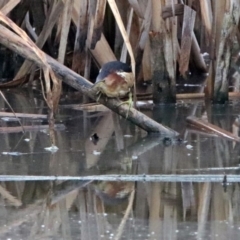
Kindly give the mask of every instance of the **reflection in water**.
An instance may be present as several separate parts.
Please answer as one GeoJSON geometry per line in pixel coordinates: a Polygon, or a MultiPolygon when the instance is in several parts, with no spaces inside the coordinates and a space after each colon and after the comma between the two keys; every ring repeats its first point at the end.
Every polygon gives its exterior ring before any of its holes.
{"type": "Polygon", "coordinates": [[[238,182],[228,186],[226,193],[220,183],[173,183],[163,182],[159,183],[129,182],[124,183],[120,182],[71,182],[27,182],[3,182],[0,189],[1,199],[0,216],[0,239],[99,239],[178,239],[182,240],[189,239],[211,239],[219,236],[223,239],[238,239],[240,230],[239,215],[240,188],[238,182]]]}
{"type": "MultiPolygon", "coordinates": [[[[145,110],[146,114],[171,127],[180,133],[180,138],[174,139],[163,136],[149,136],[143,131],[119,117],[104,109],[98,112],[89,110],[76,110],[69,106],[60,107],[57,119],[57,124],[63,124],[65,128],[55,129],[58,150],[54,153],[45,150],[50,144],[47,130],[29,131],[24,135],[20,132],[0,132],[0,200],[0,239],[82,239],[86,240],[105,239],[211,239],[215,238],[228,239],[239,239],[240,225],[239,151],[239,143],[218,137],[211,133],[189,128],[186,123],[186,117],[192,114],[238,135],[239,131],[238,117],[240,105],[234,102],[224,106],[213,107],[202,102],[192,103],[184,102],[169,106],[161,106],[152,110],[145,110]]],[[[47,109],[36,96],[31,98],[26,94],[13,94],[9,92],[7,97],[15,111],[37,114],[46,114],[47,109]]],[[[45,120],[26,118],[20,118],[23,125],[33,126],[46,124],[45,120]]],[[[19,122],[1,119],[1,127],[17,127],[19,122]]],[[[6,109],[4,102],[0,102],[2,109],[6,109]]]]}

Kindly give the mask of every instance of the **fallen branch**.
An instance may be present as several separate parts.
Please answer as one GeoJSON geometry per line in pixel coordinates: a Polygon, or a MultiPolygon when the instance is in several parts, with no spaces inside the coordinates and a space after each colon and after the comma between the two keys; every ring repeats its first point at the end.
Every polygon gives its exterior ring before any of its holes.
{"type": "MultiPolygon", "coordinates": [[[[95,100],[97,99],[96,92],[91,88],[93,84],[83,77],[77,74],[68,68],[58,62],[45,54],[47,62],[52,68],[59,77],[66,83],[76,89],[81,91],[82,93],[95,100]]],[[[2,25],[0,25],[0,43],[29,60],[33,61],[40,66],[43,66],[43,62],[38,58],[34,56],[33,51],[25,41],[20,37],[2,25]]],[[[160,133],[165,135],[174,136],[179,134],[175,131],[170,129],[156,122],[150,118],[133,108],[132,107],[129,111],[127,119],[146,131],[150,133],[160,133]]],[[[121,101],[114,99],[107,99],[103,97],[98,101],[112,110],[123,117],[126,117],[128,111],[128,107],[126,104],[120,105],[121,101]]],[[[44,53],[42,52],[42,53],[44,57],[44,53]]]]}
{"type": "Polygon", "coordinates": [[[227,139],[235,141],[240,142],[240,138],[239,137],[232,134],[232,133],[225,130],[217,126],[210,123],[204,121],[200,119],[193,116],[188,116],[186,120],[192,126],[199,128],[204,131],[217,134],[219,136],[227,138],[227,139]]]}
{"type": "MultiPolygon", "coordinates": [[[[126,118],[127,112],[129,113],[127,119],[141,128],[150,133],[153,132],[157,132],[163,134],[174,136],[178,135],[178,133],[156,122],[147,116],[133,108],[131,108],[128,112],[128,105],[124,104],[120,106],[121,102],[117,99],[111,99],[103,97],[99,98],[99,102],[118,114],[126,118]]],[[[66,83],[76,89],[80,91],[89,97],[95,100],[97,99],[96,92],[92,89],[92,85],[89,81],[61,64],[55,60],[48,56],[47,59],[48,62],[57,75],[66,83]]],[[[1,38],[0,41],[1,43],[1,38]]]]}
{"type": "MultiPolygon", "coordinates": [[[[31,125],[33,126],[28,126],[18,127],[0,127],[0,134],[3,133],[15,133],[22,132],[22,130],[24,127],[24,131],[27,132],[32,131],[47,130],[49,129],[49,125],[31,125]]],[[[65,128],[66,127],[62,124],[55,124],[54,127],[55,131],[56,129],[60,130],[64,130],[65,128]]]]}

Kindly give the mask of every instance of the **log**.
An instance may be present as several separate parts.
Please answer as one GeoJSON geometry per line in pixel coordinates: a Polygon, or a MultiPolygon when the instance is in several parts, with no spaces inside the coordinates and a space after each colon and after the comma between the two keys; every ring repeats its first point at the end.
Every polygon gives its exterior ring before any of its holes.
{"type": "MultiPolygon", "coordinates": [[[[135,124],[149,133],[156,133],[171,136],[176,136],[179,134],[177,132],[158,123],[153,120],[142,113],[133,108],[128,111],[128,106],[125,104],[120,105],[121,101],[114,99],[110,99],[103,96],[99,100],[99,102],[111,109],[111,110],[124,117],[128,116],[127,117],[128,120],[135,124]]],[[[67,84],[80,91],[84,94],[93,99],[96,100],[97,98],[96,92],[92,89],[92,83],[80,75],[79,75],[50,57],[45,54],[48,63],[59,77],[61,79],[67,84]]],[[[35,57],[33,52],[31,48],[27,42],[23,39],[2,25],[0,25],[0,43],[27,59],[34,62],[40,66],[42,66],[42,61],[35,57]]]]}
{"type": "MultiPolygon", "coordinates": [[[[119,105],[122,103],[120,100],[112,98],[112,99],[102,96],[98,101],[113,111],[122,116],[130,121],[135,124],[149,133],[153,133],[152,132],[164,134],[164,135],[177,136],[178,134],[177,132],[160,124],[156,122],[152,119],[140,112],[133,108],[129,109],[127,104],[119,105]],[[127,115],[128,112],[128,117],[127,115]]],[[[96,91],[92,87],[93,84],[86,79],[64,66],[52,58],[47,55],[47,61],[51,66],[55,73],[66,83],[96,101],[97,97],[96,91]]]]}

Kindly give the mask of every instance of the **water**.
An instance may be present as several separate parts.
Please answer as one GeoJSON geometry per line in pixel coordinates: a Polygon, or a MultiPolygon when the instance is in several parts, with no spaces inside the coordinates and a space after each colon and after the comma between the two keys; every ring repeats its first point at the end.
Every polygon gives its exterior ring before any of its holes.
{"type": "MultiPolygon", "coordinates": [[[[16,127],[20,124],[14,119],[0,118],[1,127],[0,132],[0,239],[130,239],[232,239],[239,239],[240,229],[240,206],[239,143],[198,130],[190,128],[184,119],[190,115],[205,119],[216,125],[237,135],[239,134],[239,102],[233,101],[223,106],[212,106],[200,101],[180,102],[176,105],[162,106],[153,109],[142,106],[143,112],[152,118],[172,128],[180,133],[179,138],[171,139],[165,136],[149,136],[142,130],[108,111],[80,110],[79,106],[63,100],[58,113],[57,123],[62,125],[56,130],[56,145],[59,150],[49,151],[50,143],[47,129],[35,129],[48,123],[45,118],[35,119],[20,118],[23,125],[34,126],[35,130],[28,131],[24,134],[14,129],[9,133],[11,127],[16,127]]],[[[16,112],[46,114],[47,109],[39,93],[15,92],[4,92],[16,112]]],[[[7,109],[6,104],[0,99],[0,111],[7,109]]]]}

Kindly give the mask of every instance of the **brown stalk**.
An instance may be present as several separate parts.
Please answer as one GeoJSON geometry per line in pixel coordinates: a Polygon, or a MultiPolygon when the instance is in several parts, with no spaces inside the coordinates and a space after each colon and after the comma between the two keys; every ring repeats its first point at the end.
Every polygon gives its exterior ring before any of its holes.
{"type": "MultiPolygon", "coordinates": [[[[207,72],[207,68],[202,55],[201,54],[200,48],[198,43],[194,32],[192,32],[192,41],[191,46],[192,60],[197,68],[203,72],[207,72]]],[[[175,16],[174,15],[173,16],[172,5],[167,5],[169,6],[164,6],[162,10],[162,18],[165,19],[175,16]]],[[[184,14],[184,5],[182,4],[175,4],[174,7],[175,13],[174,11],[175,15],[176,16],[180,16],[184,14]]]]}
{"type": "Polygon", "coordinates": [[[175,87],[176,83],[176,56],[178,46],[177,39],[177,29],[173,19],[166,19],[164,23],[159,13],[162,12],[163,6],[161,2],[158,5],[156,1],[153,1],[153,20],[152,27],[153,31],[150,31],[149,36],[150,45],[151,53],[151,64],[153,84],[153,101],[157,104],[166,102],[170,102],[174,103],[176,100],[176,91],[175,87]]]}
{"type": "Polygon", "coordinates": [[[95,47],[95,49],[91,49],[91,53],[96,60],[99,65],[100,66],[101,66],[106,63],[110,61],[114,61],[117,60],[116,57],[110,47],[104,35],[102,33],[101,38],[97,43],[95,47]],[[105,54],[102,54],[103,53],[105,54]]]}
{"type": "MultiPolygon", "coordinates": [[[[164,55],[168,80],[168,88],[165,89],[169,91],[169,98],[168,102],[175,102],[176,100],[176,65],[178,53],[179,45],[177,39],[177,26],[175,17],[172,19],[167,19],[165,20],[165,24],[162,25],[164,29],[164,55]]],[[[172,0],[171,3],[171,8],[173,8],[172,5],[172,0]]]]}
{"type": "Polygon", "coordinates": [[[142,69],[143,79],[144,81],[149,80],[152,78],[151,60],[151,54],[150,43],[148,39],[147,42],[146,42],[143,54],[142,61],[142,69]]]}
{"type": "MultiPolygon", "coordinates": [[[[59,1],[49,9],[49,13],[47,15],[44,26],[36,42],[36,45],[40,48],[42,48],[50,34],[51,34],[52,29],[57,21],[60,14],[63,8],[63,2],[61,1],[59,1]]],[[[14,79],[16,79],[24,77],[28,72],[32,63],[27,61],[25,61],[16,75],[14,79]]]]}
{"type": "Polygon", "coordinates": [[[201,53],[201,50],[198,43],[194,32],[192,32],[192,40],[191,47],[192,59],[191,59],[195,64],[196,67],[204,73],[205,73],[209,70],[208,69],[201,53]]]}
{"type": "Polygon", "coordinates": [[[150,28],[152,11],[152,3],[151,1],[147,1],[147,5],[145,9],[144,15],[144,19],[142,22],[140,35],[138,44],[135,49],[136,61],[136,78],[138,81],[138,78],[142,64],[142,61],[143,51],[145,47],[147,41],[150,28]]]}
{"type": "Polygon", "coordinates": [[[201,11],[201,15],[208,34],[208,37],[210,37],[212,32],[212,24],[211,26],[212,20],[212,16],[211,1],[209,0],[201,0],[200,3],[201,11]]]}
{"type": "Polygon", "coordinates": [[[108,0],[108,2],[110,6],[116,21],[120,30],[128,51],[129,55],[130,55],[132,71],[135,77],[135,60],[133,52],[132,47],[129,40],[128,35],[125,28],[122,20],[118,9],[116,4],[115,0],[108,0]]]}
{"type": "Polygon", "coordinates": [[[215,125],[208,122],[202,120],[193,116],[188,116],[186,120],[190,125],[191,126],[199,128],[201,128],[201,130],[205,130],[205,131],[217,134],[217,135],[228,139],[233,141],[240,142],[240,138],[237,136],[236,136],[230,132],[227,131],[215,125]]]}
{"type": "MultiPolygon", "coordinates": [[[[78,1],[77,1],[79,5],[76,5],[76,1],[75,3],[72,17],[73,21],[77,27],[77,35],[80,34],[78,38],[76,35],[76,40],[79,39],[78,44],[75,40],[74,54],[76,54],[76,56],[74,56],[74,61],[73,66],[76,67],[78,73],[79,69],[83,69],[85,64],[84,60],[79,66],[74,64],[78,64],[80,60],[78,59],[85,59],[85,55],[83,55],[87,53],[81,52],[84,50],[86,42],[88,31],[88,14],[86,15],[88,5],[87,4],[88,0],[85,0],[80,2],[78,1]],[[81,56],[79,52],[83,54],[81,56]],[[78,30],[79,27],[80,30],[78,30]],[[81,6],[80,5],[81,2],[81,6]]],[[[99,66],[100,67],[107,62],[116,60],[116,58],[104,35],[102,33],[100,39],[97,43],[94,49],[90,49],[90,51],[93,57],[97,62],[99,66]]]]}
{"type": "MultiPolygon", "coordinates": [[[[130,12],[128,18],[127,29],[127,33],[129,37],[130,35],[131,28],[132,24],[133,14],[133,10],[131,7],[130,12]]],[[[126,62],[127,58],[127,50],[126,45],[124,42],[121,53],[120,61],[125,62],[126,62]]]]}
{"type": "MultiPolygon", "coordinates": [[[[51,142],[55,145],[54,129],[54,119],[53,114],[56,109],[56,107],[58,103],[59,96],[56,94],[58,89],[59,89],[58,85],[58,81],[54,73],[51,68],[46,59],[46,55],[40,50],[37,47],[31,40],[24,31],[8,18],[0,12],[0,20],[4,23],[15,32],[13,37],[16,37],[21,40],[28,49],[31,52],[32,58],[39,62],[43,70],[45,85],[47,96],[47,103],[50,109],[49,116],[50,138],[51,142]],[[50,82],[52,79],[53,87],[51,91],[51,89],[50,82]]],[[[4,32],[6,32],[7,28],[6,28],[2,25],[0,25],[0,29],[4,32]]],[[[3,32],[1,36],[5,36],[3,32]]]]}
{"type": "Polygon", "coordinates": [[[186,5],[184,5],[183,28],[182,26],[182,30],[181,47],[180,53],[179,68],[179,70],[181,75],[185,77],[189,67],[190,54],[191,50],[192,37],[195,20],[196,14],[196,12],[192,9],[186,5]]]}
{"type": "Polygon", "coordinates": [[[63,64],[64,62],[65,55],[66,51],[68,36],[71,21],[71,17],[74,0],[67,0],[69,1],[65,1],[62,16],[62,25],[61,23],[62,29],[60,38],[60,42],[58,54],[58,61],[63,64]]]}
{"type": "MultiPolygon", "coordinates": [[[[76,39],[78,46],[79,51],[83,51],[85,47],[87,37],[88,27],[88,11],[89,5],[88,0],[81,0],[83,1],[79,1],[78,9],[76,9],[76,4],[74,7],[75,13],[72,15],[73,19],[74,22],[77,27],[77,31],[78,39],[76,39]]],[[[75,44],[76,46],[76,41],[75,44]]]]}
{"type": "Polygon", "coordinates": [[[10,12],[11,12],[11,10],[17,6],[20,1],[21,0],[10,0],[10,2],[9,0],[7,4],[6,4],[0,9],[2,13],[6,15],[10,12]]]}
{"type": "Polygon", "coordinates": [[[205,182],[207,183],[203,183],[201,187],[202,188],[199,195],[200,195],[199,201],[198,216],[198,237],[201,238],[204,236],[206,225],[209,215],[210,204],[211,196],[212,183],[205,182]]]}
{"type": "MultiPolygon", "coordinates": [[[[163,229],[162,230],[163,226],[161,223],[160,225],[161,209],[164,206],[162,202],[162,195],[164,191],[163,188],[163,183],[157,182],[153,182],[151,183],[147,183],[150,185],[149,188],[149,193],[147,197],[148,198],[149,220],[149,232],[153,232],[157,235],[160,235],[160,233],[163,229]]],[[[148,188],[148,187],[146,184],[145,187],[146,191],[148,188]]]]}
{"type": "MultiPolygon", "coordinates": [[[[60,37],[60,41],[58,53],[58,61],[63,64],[64,64],[64,61],[66,52],[68,36],[71,21],[71,17],[73,6],[74,1],[72,0],[67,0],[66,2],[65,0],[62,16],[62,20],[61,24],[62,28],[60,37]]],[[[55,97],[54,101],[55,105],[54,104],[54,109],[56,109],[59,101],[62,89],[62,83],[57,79],[53,76],[53,80],[55,84],[53,86],[53,90],[52,88],[54,99],[55,97]]]]}
{"type": "Polygon", "coordinates": [[[100,0],[102,1],[97,1],[96,12],[95,10],[94,27],[92,37],[91,45],[91,49],[94,49],[96,45],[96,43],[100,40],[102,32],[102,27],[105,15],[106,3],[108,2],[105,0],[100,0]]]}
{"type": "Polygon", "coordinates": [[[86,60],[86,43],[88,32],[88,22],[89,18],[88,9],[89,7],[88,0],[83,0],[78,3],[80,5],[76,6],[75,4],[73,11],[72,17],[77,29],[76,34],[74,47],[72,63],[72,68],[75,72],[83,74],[85,62],[86,60]]]}
{"type": "Polygon", "coordinates": [[[140,6],[138,1],[136,0],[128,0],[129,3],[134,10],[138,16],[138,17],[143,18],[144,18],[144,15],[142,11],[141,6],[140,6]]]}
{"type": "Polygon", "coordinates": [[[234,43],[235,31],[236,28],[238,24],[240,15],[239,13],[240,9],[240,4],[236,2],[232,7],[230,11],[225,13],[223,18],[221,35],[217,54],[216,70],[214,86],[214,94],[213,101],[219,103],[223,103],[228,100],[228,76],[230,65],[231,58],[232,54],[232,47],[234,43]]]}

